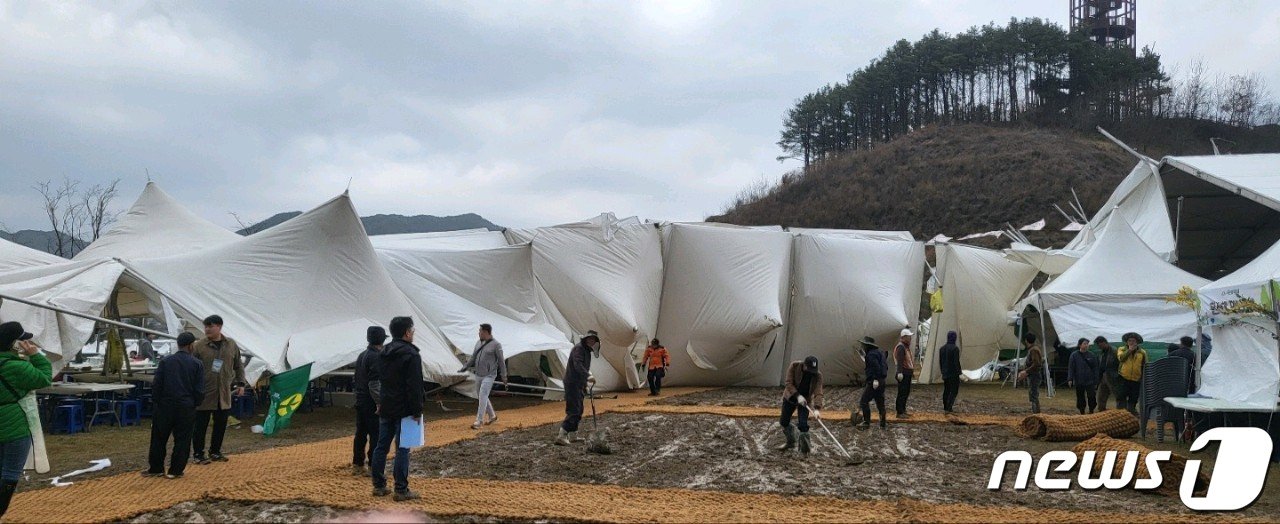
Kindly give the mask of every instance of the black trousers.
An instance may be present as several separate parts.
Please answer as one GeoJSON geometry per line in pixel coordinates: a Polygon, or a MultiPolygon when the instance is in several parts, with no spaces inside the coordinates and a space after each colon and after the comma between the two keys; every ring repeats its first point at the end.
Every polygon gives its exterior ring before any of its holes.
{"type": "Polygon", "coordinates": [[[565,383],[565,390],[566,416],[561,426],[565,431],[572,432],[578,431],[579,424],[582,418],[584,406],[583,401],[585,397],[585,385],[577,384],[565,383]]]}
{"type": "Polygon", "coordinates": [[[1120,382],[1122,383],[1117,401],[1117,407],[1126,409],[1132,413],[1136,414],[1139,408],[1139,401],[1141,390],[1141,381],[1132,381],[1121,377],[1120,382]]]}
{"type": "Polygon", "coordinates": [[[957,396],[961,378],[957,377],[944,377],[943,398],[942,396],[944,411],[948,412],[953,411],[954,404],[957,396]]]}
{"type": "Polygon", "coordinates": [[[362,406],[356,405],[356,426],[354,439],[352,464],[356,466],[365,466],[366,460],[371,464],[374,449],[377,445],[379,434],[379,417],[376,413],[376,406],[362,406]]]}
{"type": "Polygon", "coordinates": [[[211,417],[213,421],[213,428],[209,448],[210,455],[222,453],[222,447],[228,422],[229,410],[225,409],[205,410],[195,412],[194,436],[192,440],[193,451],[195,456],[205,456],[205,439],[211,417]]]}
{"type": "Polygon", "coordinates": [[[913,375],[913,370],[902,371],[903,378],[898,384],[896,403],[896,411],[898,415],[905,415],[907,412],[907,402],[910,394],[913,375]]]}
{"type": "Polygon", "coordinates": [[[660,394],[661,382],[665,375],[665,371],[662,367],[656,369],[652,369],[648,371],[647,379],[649,384],[650,392],[655,395],[660,394]]]}
{"type": "Polygon", "coordinates": [[[174,440],[168,473],[174,475],[182,475],[191,453],[191,442],[196,413],[194,406],[168,402],[157,404],[153,415],[149,453],[148,457],[149,473],[164,473],[164,466],[166,450],[170,436],[174,440]]]}
{"type": "Polygon", "coordinates": [[[1037,373],[1028,373],[1027,379],[1028,391],[1028,396],[1031,406],[1032,413],[1040,413],[1039,389],[1043,379],[1040,373],[1036,372],[1037,373]]]}
{"type": "Polygon", "coordinates": [[[882,379],[878,388],[873,387],[874,381],[868,380],[861,397],[859,405],[863,416],[864,423],[869,424],[871,415],[870,410],[870,404],[873,399],[878,408],[881,423],[884,423],[886,414],[884,390],[885,392],[885,384],[882,379]]]}
{"type": "Polygon", "coordinates": [[[791,420],[798,408],[797,426],[802,433],[810,431],[808,421],[810,409],[800,405],[796,402],[790,399],[783,400],[779,422],[781,426],[786,427],[791,426],[791,420]]]}
{"type": "Polygon", "coordinates": [[[1086,414],[1086,407],[1089,413],[1094,412],[1097,406],[1096,386],[1090,385],[1086,386],[1076,385],[1077,407],[1080,414],[1086,414]]]}

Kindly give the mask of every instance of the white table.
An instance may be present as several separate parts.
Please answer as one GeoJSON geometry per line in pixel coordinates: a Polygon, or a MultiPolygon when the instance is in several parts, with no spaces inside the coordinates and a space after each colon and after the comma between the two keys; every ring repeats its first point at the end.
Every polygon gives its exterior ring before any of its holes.
{"type": "MultiPolygon", "coordinates": [[[[55,382],[50,386],[35,391],[39,394],[71,396],[80,396],[99,393],[113,393],[130,390],[136,386],[131,384],[65,383],[55,382]]],[[[104,413],[100,408],[99,403],[94,402],[94,412],[90,418],[90,422],[85,425],[85,431],[88,431],[97,417],[104,413]]],[[[111,415],[116,416],[114,411],[110,411],[111,415]]],[[[115,422],[119,425],[118,417],[115,422]]]]}
{"type": "MultiPolygon", "coordinates": [[[[1245,406],[1238,403],[1220,399],[1189,397],[1167,397],[1163,399],[1175,408],[1205,413],[1247,413],[1251,412],[1264,413],[1268,412],[1267,408],[1245,406]]],[[[1280,400],[1272,409],[1271,412],[1280,412],[1280,400]]]]}

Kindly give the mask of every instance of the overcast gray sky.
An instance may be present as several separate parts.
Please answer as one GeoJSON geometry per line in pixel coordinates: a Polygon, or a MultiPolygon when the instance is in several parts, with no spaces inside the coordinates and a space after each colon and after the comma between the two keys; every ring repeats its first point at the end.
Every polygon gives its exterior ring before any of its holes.
{"type": "MultiPolygon", "coordinates": [[[[743,1],[443,2],[273,2],[113,3],[0,2],[0,221],[10,229],[45,228],[32,184],[67,176],[90,184],[122,177],[122,209],[140,193],[148,169],[153,179],[201,215],[227,227],[235,224],[228,211],[259,220],[279,211],[310,209],[348,186],[360,213],[445,214],[476,212],[502,225],[527,227],[571,221],[606,211],[659,219],[699,219],[719,211],[734,192],[762,176],[774,180],[796,164],[775,162],[781,117],[795,99],[864,65],[898,39],[916,39],[935,27],[949,33],[1012,17],[1041,17],[1066,26],[1068,1],[748,2],[743,1]]],[[[1140,1],[1138,41],[1155,46],[1169,68],[1202,57],[1212,74],[1261,73],[1274,91],[1280,91],[1280,1],[1140,1]]]]}

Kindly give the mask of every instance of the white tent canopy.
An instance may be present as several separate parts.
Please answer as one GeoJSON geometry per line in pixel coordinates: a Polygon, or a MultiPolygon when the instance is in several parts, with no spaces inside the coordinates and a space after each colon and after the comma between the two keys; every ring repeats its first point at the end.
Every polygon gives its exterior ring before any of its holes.
{"type": "Polygon", "coordinates": [[[1195,332],[1196,312],[1166,300],[1184,286],[1199,288],[1209,281],[1179,269],[1166,261],[1143,242],[1126,221],[1127,215],[1114,212],[1090,250],[1072,267],[1038,292],[1038,302],[1051,317],[1060,340],[1073,341],[1079,338],[1092,339],[1100,335],[1116,341],[1122,333],[1132,331],[1140,333],[1145,340],[1171,342],[1195,332]]]}
{"type": "Polygon", "coordinates": [[[0,238],[0,272],[6,272],[22,268],[54,264],[66,262],[66,259],[12,242],[0,238]]]}
{"type": "Polygon", "coordinates": [[[1041,272],[1051,276],[1056,276],[1065,272],[1082,256],[1084,252],[1061,249],[1046,249],[1015,241],[1003,252],[1007,258],[1034,266],[1041,272]]]}
{"type": "Polygon", "coordinates": [[[1176,250],[1174,233],[1164,190],[1158,171],[1158,166],[1147,159],[1141,159],[1116,188],[1102,207],[1064,248],[1064,250],[1080,252],[1087,251],[1098,238],[1117,209],[1121,211],[1138,237],[1165,260],[1174,260],[1176,250]]]}
{"type": "Polygon", "coordinates": [[[914,241],[914,237],[910,231],[886,231],[864,230],[831,229],[817,228],[805,228],[791,227],[786,230],[792,233],[799,235],[820,235],[831,236],[855,239],[872,240],[883,240],[914,241]]]}
{"type": "Polygon", "coordinates": [[[937,271],[936,275],[942,289],[943,311],[932,316],[928,346],[921,366],[920,381],[926,383],[938,382],[941,378],[936,349],[944,345],[947,331],[958,331],[961,343],[961,365],[963,369],[976,369],[996,358],[1000,349],[1018,347],[1018,342],[1009,320],[1009,311],[1023,295],[1038,272],[1035,266],[1006,258],[998,251],[958,244],[938,244],[936,249],[937,271]]]}
{"type": "Polygon", "coordinates": [[[1178,230],[1178,266],[1209,279],[1217,279],[1245,265],[1280,240],[1280,154],[1252,154],[1247,155],[1195,156],[1172,156],[1164,158],[1159,169],[1169,211],[1178,230]]]}
{"type": "Polygon", "coordinates": [[[344,194],[310,211],[267,230],[218,247],[161,258],[124,260],[129,274],[172,301],[179,315],[197,325],[203,317],[218,313],[225,321],[225,333],[266,364],[264,368],[276,373],[311,362],[313,378],[350,363],[366,345],[364,328],[370,325],[387,325],[393,316],[413,316],[416,321],[415,344],[421,349],[425,372],[431,380],[447,384],[457,379],[459,360],[443,338],[395,285],[377,258],[348,196],[344,194]]]}
{"type": "MultiPolygon", "coordinates": [[[[109,300],[124,269],[118,262],[111,260],[89,260],[85,261],[66,261],[11,271],[0,272],[0,293],[89,315],[100,315],[109,300]]],[[[95,322],[74,316],[5,299],[0,307],[0,321],[19,321],[53,361],[55,372],[59,370],[81,350],[85,342],[93,333],[95,322]]]]}
{"type": "Polygon", "coordinates": [[[1202,384],[1197,393],[1263,409],[1273,408],[1280,389],[1280,348],[1272,335],[1277,329],[1276,322],[1259,314],[1234,320],[1223,312],[1243,299],[1251,299],[1268,311],[1275,313],[1275,300],[1280,289],[1280,243],[1277,243],[1253,261],[1219,280],[1201,287],[1199,291],[1202,318],[1206,321],[1214,342],[1213,356],[1204,363],[1201,376],[1202,384]]]}
{"type": "Polygon", "coordinates": [[[422,233],[413,233],[370,236],[370,240],[375,249],[395,249],[400,248],[418,250],[447,251],[454,250],[472,250],[505,247],[508,243],[503,233],[480,228],[474,229],[442,232],[422,233]]]}
{"type": "Polygon", "coordinates": [[[240,236],[194,214],[152,182],[148,182],[143,192],[131,207],[107,232],[76,255],[75,260],[114,258],[129,258],[133,259],[150,258],[209,248],[235,242],[240,236]]]}
{"type": "Polygon", "coordinates": [[[601,337],[602,359],[593,360],[592,371],[601,389],[612,390],[638,387],[642,380],[637,371],[635,363],[649,339],[657,334],[659,301],[663,280],[662,249],[656,228],[634,218],[618,219],[609,212],[587,221],[527,230],[508,229],[505,234],[512,243],[531,243],[533,252],[533,273],[555,307],[545,308],[549,312],[556,309],[563,317],[563,329],[580,336],[589,330],[596,330],[601,337]]]}
{"type": "Polygon", "coordinates": [[[817,356],[828,384],[845,384],[865,377],[865,364],[860,353],[855,350],[863,336],[872,336],[882,347],[891,348],[902,328],[917,325],[925,260],[925,246],[907,236],[845,234],[838,230],[793,230],[800,231],[794,238],[792,285],[794,292],[790,313],[788,346],[792,361],[810,355],[817,356]]]}
{"type": "Polygon", "coordinates": [[[726,385],[737,384],[771,386],[780,384],[786,356],[785,329],[790,285],[791,233],[759,229],[709,226],[677,223],[665,226],[665,276],[663,284],[661,315],[658,326],[659,337],[671,351],[672,366],[665,380],[673,385],[726,385]]]}

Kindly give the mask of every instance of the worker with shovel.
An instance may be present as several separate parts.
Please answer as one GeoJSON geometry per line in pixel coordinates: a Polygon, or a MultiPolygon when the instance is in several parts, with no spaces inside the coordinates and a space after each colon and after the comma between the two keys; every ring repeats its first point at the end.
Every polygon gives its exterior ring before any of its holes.
{"type": "Polygon", "coordinates": [[[554,443],[558,445],[568,445],[573,442],[580,442],[584,440],[576,435],[584,408],[583,402],[588,388],[594,387],[595,381],[589,370],[593,354],[598,356],[600,349],[599,335],[594,331],[589,331],[571,351],[564,379],[566,414],[554,443]]]}
{"type": "Polygon", "coordinates": [[[808,356],[802,361],[791,362],[785,377],[785,385],[782,395],[782,404],[780,422],[787,441],[779,450],[789,450],[795,448],[797,444],[796,428],[791,425],[792,416],[798,411],[799,449],[804,455],[810,453],[809,416],[819,417],[822,408],[823,396],[822,374],[818,369],[818,359],[814,356],[808,356]]]}

